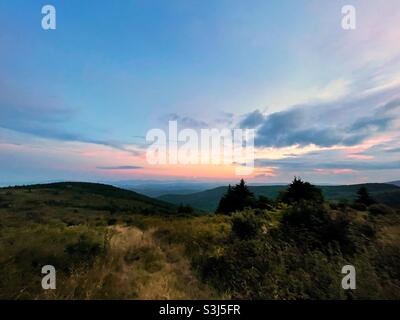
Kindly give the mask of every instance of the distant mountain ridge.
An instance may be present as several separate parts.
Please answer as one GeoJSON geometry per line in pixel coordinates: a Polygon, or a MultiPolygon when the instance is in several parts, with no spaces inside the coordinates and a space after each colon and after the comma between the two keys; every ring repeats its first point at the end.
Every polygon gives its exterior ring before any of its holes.
{"type": "MultiPolygon", "coordinates": [[[[327,200],[347,200],[351,201],[355,199],[358,189],[363,186],[367,188],[373,198],[380,202],[396,207],[400,207],[400,187],[391,184],[381,183],[369,183],[365,184],[346,185],[332,186],[319,186],[322,190],[324,195],[327,200]]],[[[228,187],[224,186],[190,194],[169,194],[158,197],[158,199],[178,205],[181,204],[187,204],[192,206],[195,208],[207,211],[215,211],[221,198],[226,192],[228,187]]],[[[281,185],[274,186],[249,186],[250,190],[257,196],[263,195],[269,198],[274,199],[278,196],[280,192],[285,190],[287,186],[281,185]]]]}
{"type": "Polygon", "coordinates": [[[390,184],[400,187],[400,180],[396,181],[393,181],[387,183],[390,184]]]}
{"type": "Polygon", "coordinates": [[[115,182],[111,184],[121,188],[134,191],[147,196],[155,198],[167,194],[189,194],[204,191],[218,186],[221,184],[211,183],[192,183],[176,182],[154,183],[147,183],[119,182],[115,182]]]}

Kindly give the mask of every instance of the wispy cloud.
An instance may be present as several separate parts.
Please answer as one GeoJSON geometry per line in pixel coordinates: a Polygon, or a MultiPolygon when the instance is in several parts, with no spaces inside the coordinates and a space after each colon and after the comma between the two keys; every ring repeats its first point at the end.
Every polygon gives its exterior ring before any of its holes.
{"type": "Polygon", "coordinates": [[[160,120],[164,122],[169,121],[177,121],[179,126],[183,127],[184,128],[189,128],[196,129],[205,128],[209,127],[209,125],[206,121],[198,120],[188,116],[182,116],[175,113],[170,113],[160,118],[160,120]]]}
{"type": "Polygon", "coordinates": [[[386,152],[391,153],[400,153],[400,147],[398,148],[394,148],[386,150],[386,152]]]}
{"type": "Polygon", "coordinates": [[[97,169],[104,170],[134,170],[141,169],[144,167],[138,166],[130,166],[126,165],[124,166],[98,166],[97,169]]]}
{"type": "Polygon", "coordinates": [[[96,138],[96,134],[92,132],[90,136],[76,129],[71,130],[73,121],[80,117],[79,113],[77,109],[72,107],[66,106],[62,99],[53,96],[49,97],[45,94],[36,94],[12,84],[0,80],[0,128],[31,135],[36,137],[69,142],[79,142],[100,145],[109,147],[130,153],[137,156],[141,154],[143,146],[135,143],[129,143],[136,148],[134,149],[126,147],[127,143],[111,139],[96,138]]]}
{"type": "Polygon", "coordinates": [[[400,161],[388,161],[384,162],[380,161],[353,161],[355,160],[348,161],[332,159],[329,161],[324,162],[312,161],[309,159],[304,158],[300,158],[296,159],[288,158],[289,159],[273,160],[256,160],[256,166],[261,168],[264,167],[271,167],[275,166],[282,170],[295,170],[302,171],[324,169],[332,169],[341,170],[341,169],[362,171],[375,170],[383,170],[400,169],[400,161]]]}

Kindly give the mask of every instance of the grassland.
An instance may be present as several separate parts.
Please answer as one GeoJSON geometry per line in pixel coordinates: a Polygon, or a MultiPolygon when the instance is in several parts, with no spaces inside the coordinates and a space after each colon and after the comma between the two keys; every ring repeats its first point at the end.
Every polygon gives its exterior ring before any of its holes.
{"type": "Polygon", "coordinates": [[[203,214],[199,215],[178,215],[174,206],[131,192],[103,185],[65,183],[59,184],[0,189],[0,299],[271,299],[329,299],[364,298],[391,299],[400,297],[400,277],[398,271],[400,240],[400,225],[399,212],[391,209],[382,213],[324,204],[332,222],[343,216],[349,221],[342,238],[335,242],[321,238],[317,230],[298,230],[284,224],[284,218],[292,208],[281,203],[268,210],[250,210],[230,215],[203,214]],[[346,263],[356,264],[359,289],[349,294],[340,289],[341,266],[346,263]],[[54,265],[57,271],[57,289],[44,291],[41,286],[41,267],[48,264],[54,265]],[[249,220],[257,229],[250,238],[241,236],[243,222],[246,227],[249,220]]]}
{"type": "Polygon", "coordinates": [[[199,281],[191,266],[191,262],[186,252],[187,238],[194,243],[218,238],[228,231],[229,227],[222,217],[201,216],[188,218],[176,216],[176,207],[127,191],[103,185],[70,183],[0,189],[0,299],[180,299],[189,298],[194,299],[223,297],[211,288],[199,281]],[[55,265],[57,272],[57,290],[44,291],[41,287],[41,267],[48,264],[55,265]],[[171,230],[175,230],[171,238],[171,230]]]}

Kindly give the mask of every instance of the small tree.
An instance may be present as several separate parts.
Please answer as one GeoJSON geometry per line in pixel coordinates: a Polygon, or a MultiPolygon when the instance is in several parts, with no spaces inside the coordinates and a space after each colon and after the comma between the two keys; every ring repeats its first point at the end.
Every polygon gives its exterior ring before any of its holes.
{"type": "Polygon", "coordinates": [[[286,203],[290,204],[302,201],[310,201],[318,203],[323,203],[324,199],[321,189],[307,182],[302,181],[300,178],[295,177],[291,184],[289,186],[287,190],[281,194],[281,200],[286,203]]]}
{"type": "Polygon", "coordinates": [[[242,210],[247,207],[253,207],[255,203],[255,199],[253,193],[249,189],[245,183],[243,179],[242,179],[239,184],[233,187],[229,186],[227,192],[221,199],[219,205],[217,209],[217,213],[223,213],[225,214],[233,212],[242,210]]]}
{"type": "Polygon", "coordinates": [[[375,202],[374,199],[371,197],[366,187],[364,187],[364,186],[360,188],[357,193],[358,196],[356,200],[356,203],[359,203],[369,206],[376,203],[375,202]]]}

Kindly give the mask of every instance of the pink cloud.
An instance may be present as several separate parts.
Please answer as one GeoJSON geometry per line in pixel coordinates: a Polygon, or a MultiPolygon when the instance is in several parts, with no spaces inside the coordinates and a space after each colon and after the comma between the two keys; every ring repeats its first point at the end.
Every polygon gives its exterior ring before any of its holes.
{"type": "Polygon", "coordinates": [[[349,154],[345,156],[348,158],[362,160],[369,160],[374,159],[374,157],[369,155],[357,154],[349,154]]]}
{"type": "Polygon", "coordinates": [[[319,174],[329,175],[336,174],[351,174],[355,172],[351,169],[314,169],[314,173],[315,172],[319,174]]]}

